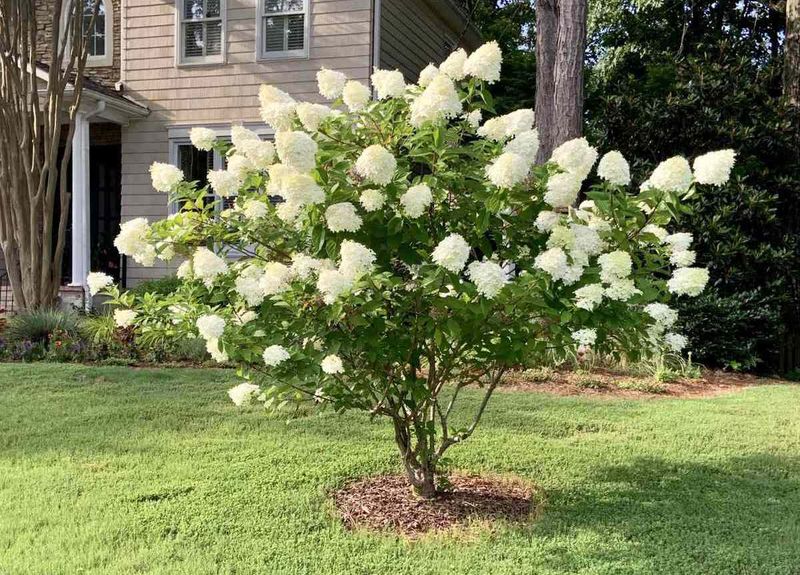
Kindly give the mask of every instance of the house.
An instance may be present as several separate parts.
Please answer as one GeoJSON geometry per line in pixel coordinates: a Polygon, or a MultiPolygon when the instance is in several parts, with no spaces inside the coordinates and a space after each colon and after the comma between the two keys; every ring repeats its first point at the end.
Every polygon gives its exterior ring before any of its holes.
{"type": "MultiPolygon", "coordinates": [[[[64,299],[82,300],[87,272],[104,271],[128,286],[172,272],[163,262],[147,269],[119,256],[112,243],[121,221],[142,216],[153,221],[167,217],[170,211],[164,196],[152,189],[148,170],[153,161],[170,162],[182,168],[187,179],[205,181],[207,171],[221,163],[221,158],[191,148],[187,134],[192,126],[208,126],[225,135],[232,123],[243,124],[268,138],[272,131],[259,119],[258,88],[263,83],[276,85],[299,100],[324,101],[318,93],[315,76],[321,67],[342,71],[351,78],[368,84],[373,67],[400,69],[409,81],[416,81],[420,70],[430,63],[442,61],[458,44],[473,49],[480,42],[478,33],[455,0],[100,0],[98,16],[92,31],[83,102],[76,121],[72,167],[72,222],[64,272],[64,299]]],[[[54,0],[40,0],[36,10],[40,24],[39,45],[44,46],[53,33],[50,26],[54,0]]],[[[91,10],[94,0],[80,0],[91,10]]]]}

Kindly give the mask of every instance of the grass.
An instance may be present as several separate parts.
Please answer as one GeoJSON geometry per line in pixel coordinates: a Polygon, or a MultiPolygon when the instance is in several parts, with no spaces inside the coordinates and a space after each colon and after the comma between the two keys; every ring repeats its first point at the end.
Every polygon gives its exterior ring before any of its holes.
{"type": "Polygon", "coordinates": [[[346,532],[334,517],[325,492],[353,477],[399,469],[388,426],[359,415],[324,415],[289,421],[254,410],[238,411],[224,395],[234,374],[213,370],[137,370],[123,367],[0,364],[0,574],[251,574],[624,574],[774,574],[800,574],[800,385],[767,386],[706,400],[636,400],[553,397],[536,393],[498,392],[479,431],[468,443],[452,450],[453,466],[470,471],[518,475],[538,485],[546,501],[537,519],[526,527],[505,526],[468,537],[435,537],[412,543],[387,535],[346,532]]]}

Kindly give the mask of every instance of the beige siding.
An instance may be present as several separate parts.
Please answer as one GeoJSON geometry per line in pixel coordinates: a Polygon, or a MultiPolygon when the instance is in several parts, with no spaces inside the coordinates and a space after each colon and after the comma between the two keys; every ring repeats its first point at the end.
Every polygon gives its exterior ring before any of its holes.
{"type": "Polygon", "coordinates": [[[416,81],[421,70],[430,63],[439,64],[453,49],[456,44],[460,31],[452,30],[425,0],[384,0],[381,4],[380,33],[380,64],[382,68],[399,69],[409,81],[416,81]]]}
{"type": "MultiPolygon", "coordinates": [[[[349,77],[367,82],[371,63],[371,0],[310,0],[309,58],[278,61],[256,61],[256,0],[227,0],[227,64],[175,67],[175,0],[125,0],[123,17],[124,35],[122,76],[126,86],[126,94],[152,110],[150,117],[124,129],[122,139],[122,221],[137,217],[147,217],[152,221],[166,217],[168,210],[165,197],[150,187],[148,168],[153,161],[169,162],[170,143],[168,137],[168,128],[177,126],[259,122],[257,91],[261,83],[274,84],[299,99],[316,101],[321,99],[317,92],[315,73],[323,66],[345,72],[349,77]]],[[[129,261],[128,268],[128,285],[165,274],[167,267],[144,269],[129,261]]]]}

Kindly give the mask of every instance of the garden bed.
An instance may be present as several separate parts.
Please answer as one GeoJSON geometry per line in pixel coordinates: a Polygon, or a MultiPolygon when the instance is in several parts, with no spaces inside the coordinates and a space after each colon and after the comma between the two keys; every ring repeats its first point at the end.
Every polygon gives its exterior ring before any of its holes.
{"type": "Polygon", "coordinates": [[[413,492],[406,478],[401,475],[382,475],[361,479],[350,483],[333,493],[333,499],[344,524],[351,529],[365,528],[371,530],[394,532],[413,538],[430,532],[439,532],[474,524],[489,525],[498,521],[509,523],[523,522],[531,517],[534,510],[533,489],[522,482],[508,479],[455,474],[448,478],[449,484],[435,499],[423,499],[413,492]]]}
{"type": "Polygon", "coordinates": [[[528,391],[542,392],[558,395],[584,395],[618,397],[683,397],[692,398],[711,397],[734,392],[750,387],[786,383],[784,380],[716,370],[703,370],[700,378],[684,378],[666,382],[659,382],[648,376],[633,375],[628,372],[605,369],[596,369],[589,372],[566,370],[530,370],[513,372],[507,375],[499,390],[528,391]]]}

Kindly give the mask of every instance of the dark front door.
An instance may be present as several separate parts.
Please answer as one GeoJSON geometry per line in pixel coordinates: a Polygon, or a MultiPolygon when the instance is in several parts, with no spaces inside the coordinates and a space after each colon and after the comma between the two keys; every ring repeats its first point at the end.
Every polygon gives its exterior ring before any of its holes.
{"type": "Polygon", "coordinates": [[[119,232],[121,217],[121,146],[116,145],[94,145],[90,147],[90,210],[91,270],[104,272],[112,276],[118,282],[120,278],[120,256],[113,242],[119,232]]]}

